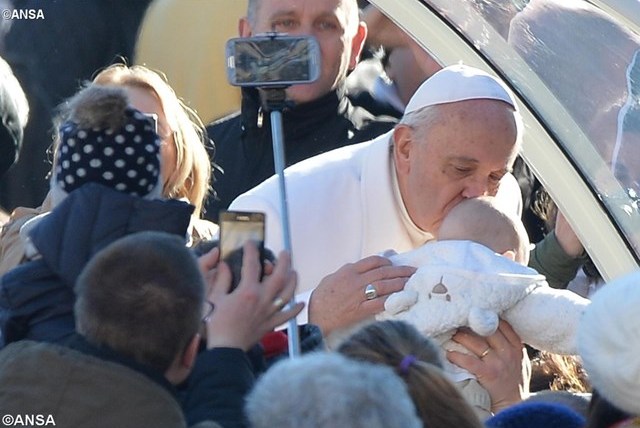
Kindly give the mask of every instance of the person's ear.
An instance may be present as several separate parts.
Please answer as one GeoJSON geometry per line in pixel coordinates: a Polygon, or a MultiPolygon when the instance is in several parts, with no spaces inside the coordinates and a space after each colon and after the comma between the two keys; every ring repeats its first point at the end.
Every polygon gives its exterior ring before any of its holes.
{"type": "Polygon", "coordinates": [[[186,370],[190,371],[195,363],[195,360],[198,354],[199,347],[201,338],[200,334],[196,333],[186,347],[182,355],[180,362],[182,367],[186,370]]]}
{"type": "Polygon", "coordinates": [[[503,256],[513,261],[516,261],[516,252],[513,250],[508,250],[501,254],[503,256]]]}
{"type": "Polygon", "coordinates": [[[200,342],[200,334],[195,334],[181,353],[176,355],[170,366],[165,373],[166,379],[173,384],[177,385],[183,382],[189,375],[195,363],[195,360],[197,356],[200,342]]]}
{"type": "Polygon", "coordinates": [[[238,32],[240,37],[250,37],[252,34],[252,30],[251,26],[247,17],[241,17],[238,23],[238,32]]]}
{"type": "Polygon", "coordinates": [[[360,22],[356,33],[352,40],[351,48],[351,52],[349,64],[349,70],[353,70],[358,63],[360,55],[363,50],[368,31],[366,23],[360,22]]]}
{"type": "Polygon", "coordinates": [[[408,174],[410,167],[410,153],[412,149],[413,142],[412,137],[412,130],[409,126],[400,124],[396,126],[393,132],[393,143],[394,141],[393,153],[396,169],[400,175],[404,175],[408,174]]]}

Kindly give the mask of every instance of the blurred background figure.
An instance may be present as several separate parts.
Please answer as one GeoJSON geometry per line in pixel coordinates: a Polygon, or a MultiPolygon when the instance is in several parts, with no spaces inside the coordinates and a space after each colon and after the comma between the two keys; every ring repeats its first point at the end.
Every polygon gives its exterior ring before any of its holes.
{"type": "Polygon", "coordinates": [[[2,119],[2,125],[0,128],[0,177],[2,177],[18,158],[19,153],[23,138],[24,129],[27,123],[29,114],[29,107],[23,90],[6,61],[0,57],[0,115],[2,119]]]}
{"type": "Polygon", "coordinates": [[[584,1],[576,0],[532,0],[512,20],[508,38],[508,42],[514,49],[540,77],[549,90],[560,100],[576,122],[591,140],[605,162],[611,163],[618,127],[618,113],[629,96],[627,72],[635,53],[640,47],[640,36],[626,30],[597,8],[584,1]],[[599,88],[591,94],[577,101],[576,94],[584,93],[584,88],[599,88]]]}
{"type": "Polygon", "coordinates": [[[155,0],[148,9],[141,27],[135,51],[135,62],[163,72],[171,82],[177,95],[187,101],[189,106],[195,110],[205,123],[209,122],[237,110],[240,106],[240,90],[227,83],[225,57],[225,44],[227,39],[238,36],[238,21],[246,12],[247,0],[220,0],[212,1],[190,0],[155,0]]]}
{"type": "Polygon", "coordinates": [[[347,79],[349,97],[355,105],[361,106],[375,114],[386,115],[400,118],[408,101],[423,81],[443,67],[425,50],[401,29],[374,6],[370,5],[363,9],[362,17],[368,28],[366,43],[368,51],[373,52],[373,56],[360,62],[347,79]]]}
{"type": "MultiPolygon", "coordinates": [[[[10,66],[0,56],[0,114],[2,118],[2,127],[0,127],[0,179],[5,174],[18,158],[23,139],[24,129],[27,123],[29,112],[29,107],[24,93],[20,84],[13,74],[10,66]]],[[[0,207],[0,227],[9,220],[9,215],[0,207]]]]}
{"type": "Polygon", "coordinates": [[[24,133],[24,141],[19,162],[0,180],[0,205],[9,212],[18,206],[34,207],[40,204],[46,195],[48,188],[46,177],[50,167],[45,150],[52,145],[53,134],[51,125],[55,107],[66,98],[76,93],[80,81],[90,80],[94,72],[122,58],[131,63],[139,25],[150,0],[95,0],[91,1],[59,0],[51,1],[31,0],[14,0],[11,6],[17,9],[29,9],[42,10],[45,19],[12,20],[1,44],[3,48],[0,53],[10,65],[26,94],[30,109],[30,119],[24,133]]]}
{"type": "Polygon", "coordinates": [[[488,419],[485,423],[485,428],[538,428],[542,427],[549,428],[582,428],[585,421],[583,417],[569,407],[562,404],[545,402],[524,402],[512,406],[488,419]]]}
{"type": "Polygon", "coordinates": [[[637,309],[640,304],[640,270],[607,283],[593,295],[591,304],[585,312],[578,334],[578,347],[583,364],[594,390],[587,427],[607,427],[628,418],[635,420],[624,426],[637,426],[640,421],[640,357],[638,351],[640,340],[640,313],[637,309]]]}

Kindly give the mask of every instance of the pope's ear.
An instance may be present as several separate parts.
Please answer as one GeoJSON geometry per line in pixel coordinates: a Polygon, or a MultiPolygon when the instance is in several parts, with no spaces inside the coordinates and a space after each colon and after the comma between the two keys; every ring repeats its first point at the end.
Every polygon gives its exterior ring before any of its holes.
{"type": "Polygon", "coordinates": [[[411,152],[413,142],[412,137],[412,129],[406,125],[401,124],[396,126],[393,132],[393,139],[394,145],[393,149],[394,159],[397,171],[402,174],[406,174],[409,170],[410,160],[410,150],[411,152]]]}

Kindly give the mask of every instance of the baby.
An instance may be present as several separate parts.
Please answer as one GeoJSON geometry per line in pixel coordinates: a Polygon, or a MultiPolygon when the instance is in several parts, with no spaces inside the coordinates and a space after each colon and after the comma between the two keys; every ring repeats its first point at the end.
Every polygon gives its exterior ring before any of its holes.
{"type": "Polygon", "coordinates": [[[497,253],[525,266],[528,264],[530,244],[527,233],[520,219],[515,219],[500,210],[494,197],[479,197],[479,198],[467,199],[458,204],[447,214],[438,231],[437,236],[438,241],[453,240],[469,240],[485,246],[497,253]]]}
{"type": "MultiPolygon", "coordinates": [[[[430,242],[415,250],[390,257],[394,264],[415,266],[419,269],[408,281],[403,291],[390,295],[385,304],[385,311],[376,319],[400,319],[411,323],[424,334],[437,340],[446,349],[470,353],[451,340],[457,328],[466,326],[480,335],[487,336],[495,333],[500,318],[508,321],[524,342],[538,349],[564,354],[576,354],[575,332],[580,318],[589,301],[569,291],[550,288],[542,275],[527,267],[529,244],[526,232],[520,220],[505,214],[491,197],[468,199],[461,202],[448,213],[438,232],[438,241],[430,242]]],[[[491,403],[489,395],[477,382],[471,374],[449,363],[445,368],[452,380],[459,382],[464,395],[475,407],[480,416],[485,418],[490,415],[491,403]]]]}

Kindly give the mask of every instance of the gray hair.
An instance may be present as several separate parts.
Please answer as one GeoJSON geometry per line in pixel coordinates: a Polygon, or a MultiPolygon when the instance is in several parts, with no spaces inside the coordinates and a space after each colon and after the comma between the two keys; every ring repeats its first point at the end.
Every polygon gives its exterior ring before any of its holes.
{"type": "Polygon", "coordinates": [[[264,374],[248,397],[246,412],[252,428],[297,428],[301,426],[316,428],[348,427],[353,428],[421,428],[422,424],[403,382],[390,367],[352,360],[336,353],[319,352],[279,362],[264,374]]]}
{"type": "Polygon", "coordinates": [[[438,108],[438,105],[433,105],[424,107],[403,115],[399,122],[399,124],[408,126],[413,129],[421,135],[441,120],[441,109],[438,108]]]}
{"type": "MultiPolygon", "coordinates": [[[[424,136],[428,131],[431,128],[442,119],[442,111],[439,104],[424,107],[403,115],[399,122],[400,125],[405,125],[415,130],[420,136],[424,136]]],[[[519,152],[522,144],[524,125],[522,117],[517,109],[514,109],[514,118],[516,125],[517,134],[516,143],[519,152]]]]}

